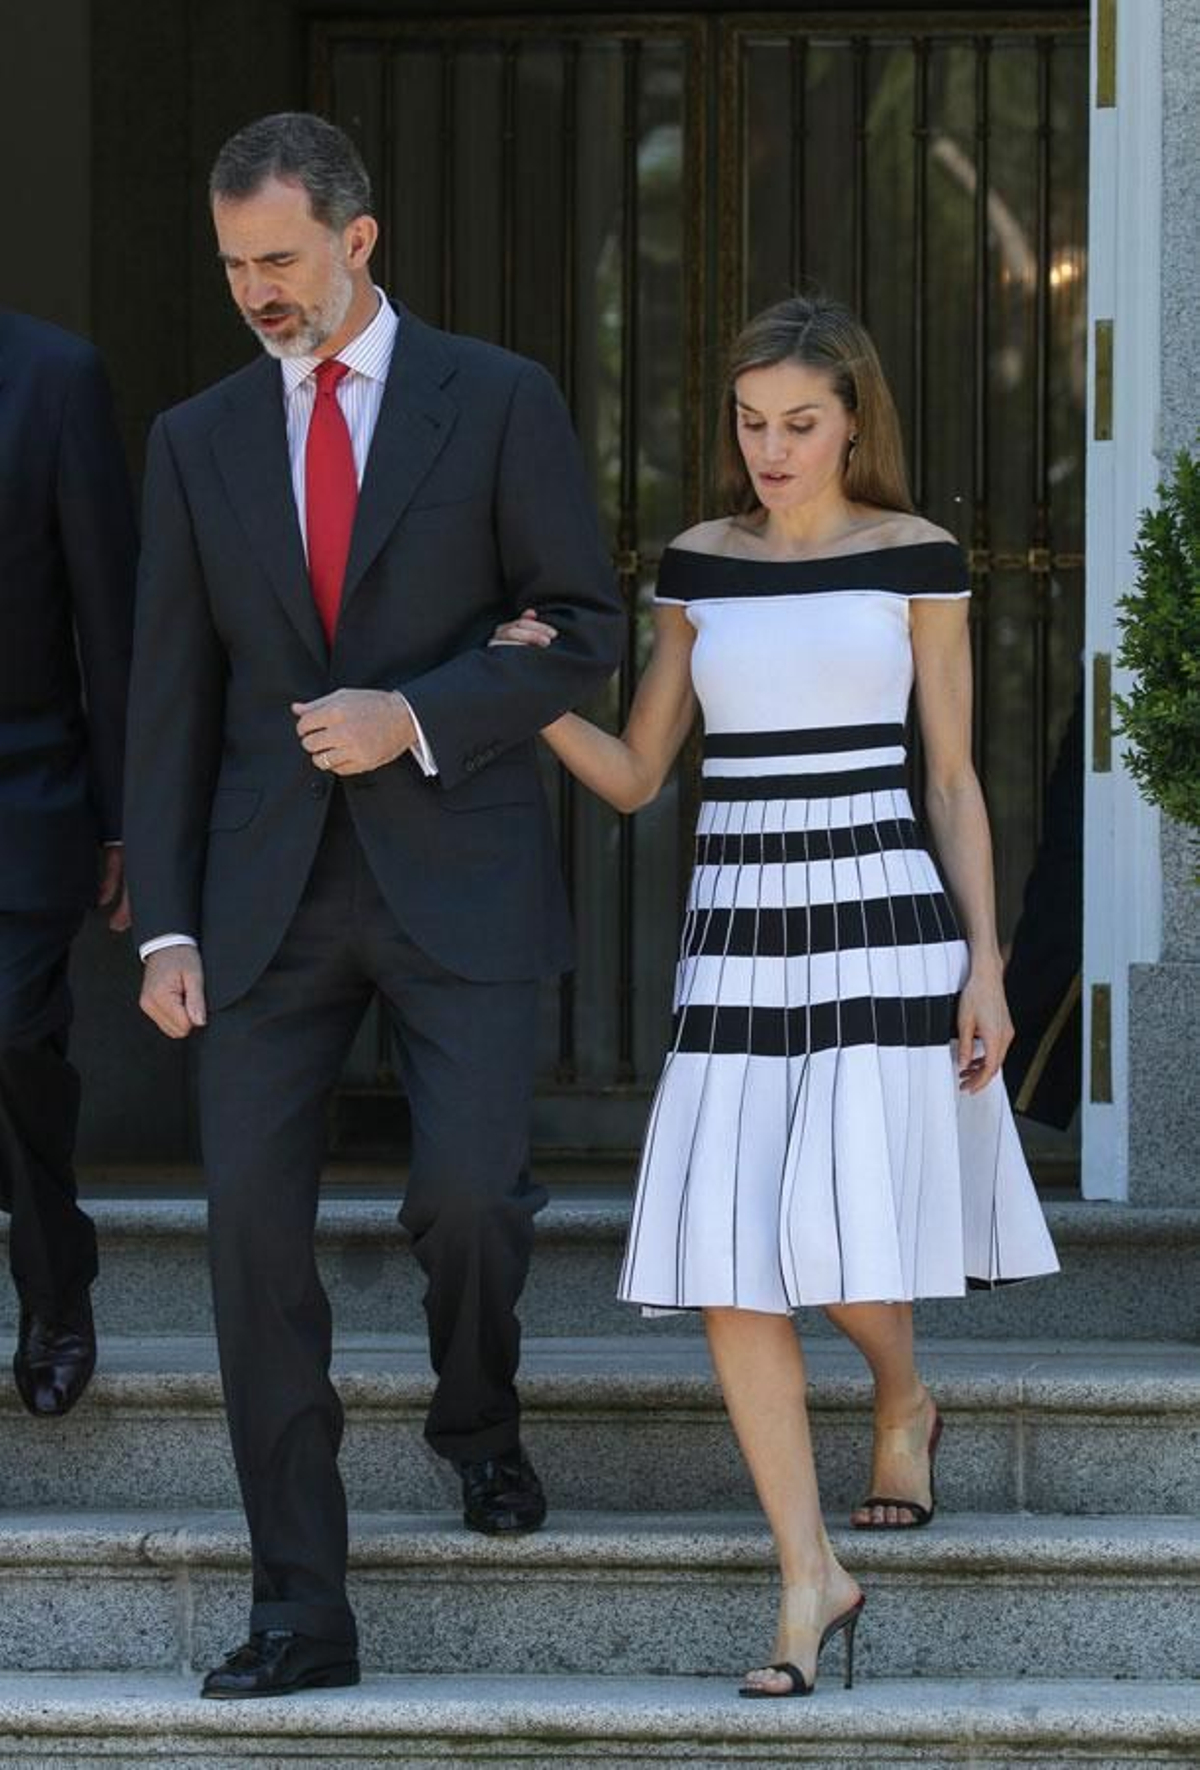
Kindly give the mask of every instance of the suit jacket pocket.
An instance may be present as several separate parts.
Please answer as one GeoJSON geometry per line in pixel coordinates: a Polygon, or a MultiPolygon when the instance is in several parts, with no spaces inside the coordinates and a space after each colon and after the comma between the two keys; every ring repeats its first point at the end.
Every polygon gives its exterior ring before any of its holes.
{"type": "Polygon", "coordinates": [[[208,826],[209,832],[230,832],[242,829],[250,823],[258,811],[262,796],[260,789],[233,787],[221,787],[215,791],[211,806],[208,826]]]}
{"type": "Polygon", "coordinates": [[[445,501],[409,505],[401,520],[401,528],[446,528],[492,522],[492,500],[488,495],[445,501]]]}

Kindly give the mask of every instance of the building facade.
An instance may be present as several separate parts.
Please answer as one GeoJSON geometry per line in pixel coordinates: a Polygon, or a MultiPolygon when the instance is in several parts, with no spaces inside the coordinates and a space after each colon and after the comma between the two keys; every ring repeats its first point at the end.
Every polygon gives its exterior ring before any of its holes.
{"type": "MultiPolygon", "coordinates": [[[[1037,1143],[1045,1177],[1098,1197],[1195,1204],[1196,1102],[1183,1067],[1195,1023],[1200,921],[1185,840],[1139,799],[1108,734],[1116,601],[1127,584],[1135,523],[1171,453],[1194,437],[1200,407],[1195,200],[1200,150],[1187,76],[1200,48],[1195,0],[1099,0],[1076,5],[654,6],[327,4],[264,0],[63,0],[53,9],[14,9],[5,44],[23,73],[0,122],[8,163],[22,166],[0,298],[92,335],[109,361],[135,471],[155,412],[242,363],[254,347],[230,308],[216,264],[204,195],[208,165],[223,138],[254,114],[305,105],[324,110],[359,139],[379,193],[382,282],[426,318],[497,339],[545,360],[571,399],[629,609],[630,663],[598,714],[619,721],[647,640],[646,602],[661,546],[705,511],[719,349],[744,315],[811,281],[854,303],[873,327],[898,397],[919,506],[959,535],[972,561],[978,757],[996,830],[1002,933],[1011,933],[1044,822],[1045,790],[1079,696],[1085,696],[1083,1090],[1078,1133],[1037,1143]]],[[[662,1042],[693,802],[694,756],[654,812],[622,822],[547,770],[581,934],[580,971],[546,999],[537,1133],[544,1147],[621,1152],[635,1144],[662,1042]]],[[[187,1056],[138,1020],[135,961],[92,929],[81,944],[79,1054],[90,1078],[84,1150],[101,1161],[186,1161],[194,1150],[187,1056]]],[[[385,1148],[400,1132],[385,1028],[368,1022],[354,1051],[331,1135],[347,1149],[385,1148]]]]}

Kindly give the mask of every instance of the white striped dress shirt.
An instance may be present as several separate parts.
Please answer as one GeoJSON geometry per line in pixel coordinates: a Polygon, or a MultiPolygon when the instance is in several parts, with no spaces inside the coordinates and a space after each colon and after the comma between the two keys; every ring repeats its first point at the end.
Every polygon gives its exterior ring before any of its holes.
{"type": "MultiPolygon", "coordinates": [[[[371,322],[337,354],[336,359],[351,371],[339,381],[335,393],[349,430],[358,483],[360,488],[379,413],[399,325],[398,316],[378,287],[379,308],[371,322]]],[[[305,456],[308,430],[316,398],[315,374],[321,359],[315,356],[281,358],[280,362],[291,473],[300,531],[307,553],[305,473],[305,456]]]]}
{"type": "MultiPolygon", "coordinates": [[[[350,436],[358,484],[360,490],[383,396],[400,321],[382,289],[374,288],[380,304],[372,321],[335,356],[351,371],[338,382],[334,393],[345,417],[350,436]]],[[[305,456],[308,432],[316,397],[315,373],[322,358],[309,356],[280,359],[291,475],[300,531],[307,558],[306,492],[305,456]]],[[[427,777],[438,772],[423,730],[409,706],[417,738],[412,754],[427,777]]]]}

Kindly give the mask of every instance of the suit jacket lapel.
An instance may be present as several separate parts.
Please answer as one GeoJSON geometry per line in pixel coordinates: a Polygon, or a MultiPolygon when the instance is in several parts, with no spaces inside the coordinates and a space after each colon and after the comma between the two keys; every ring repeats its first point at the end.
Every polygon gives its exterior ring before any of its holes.
{"type": "Polygon", "coordinates": [[[299,527],[289,460],[279,365],[265,356],[253,369],[231,403],[231,409],[213,431],[212,441],[217,463],[229,497],[255,555],[306,645],[323,667],[328,667],[329,653],[313,599],[299,527]]]}
{"type": "Polygon", "coordinates": [[[453,362],[432,330],[401,309],[399,329],[358,502],[342,596],[343,609],[448,440],[457,417],[457,407],[442,388],[455,372],[453,362]]]}

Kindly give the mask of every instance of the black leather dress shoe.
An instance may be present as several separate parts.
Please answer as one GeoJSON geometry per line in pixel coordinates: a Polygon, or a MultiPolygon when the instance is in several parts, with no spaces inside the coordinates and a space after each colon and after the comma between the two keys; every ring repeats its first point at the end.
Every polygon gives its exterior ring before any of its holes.
{"type": "Polygon", "coordinates": [[[537,1529],[545,1520],[547,1507],[542,1486],[528,1458],[519,1447],[491,1458],[459,1463],[463,1494],[464,1522],[467,1527],[488,1534],[513,1533],[537,1529]]]}
{"type": "Polygon", "coordinates": [[[294,1631],[271,1629],[252,1633],[248,1642],[225,1657],[223,1664],[206,1674],[200,1693],[205,1698],[230,1699],[280,1696],[311,1688],[329,1688],[356,1685],[360,1682],[359,1660],[349,1644],[320,1640],[294,1631]]]}
{"type": "Polygon", "coordinates": [[[86,1292],[51,1318],[22,1307],[18,1340],[13,1365],[16,1387],[29,1413],[41,1417],[60,1417],[68,1413],[85,1391],[96,1363],[96,1342],[90,1299],[86,1292]]]}

